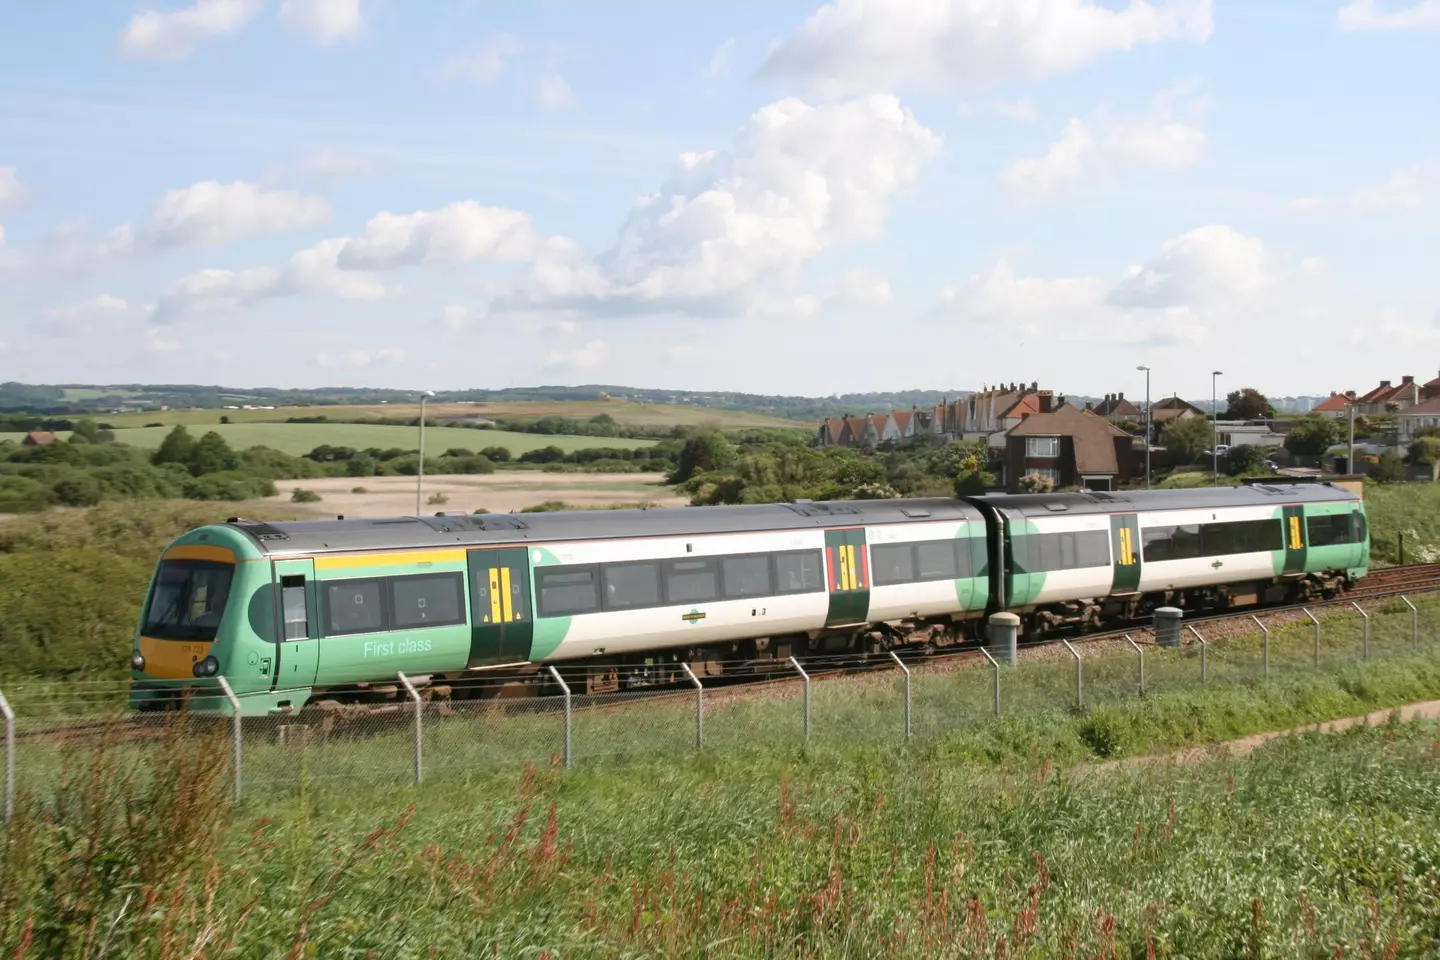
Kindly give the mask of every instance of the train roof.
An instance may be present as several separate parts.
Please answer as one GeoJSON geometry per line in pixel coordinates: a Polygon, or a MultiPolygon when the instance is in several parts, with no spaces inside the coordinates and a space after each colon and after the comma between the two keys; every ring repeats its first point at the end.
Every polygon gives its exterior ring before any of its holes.
{"type": "Polygon", "coordinates": [[[231,518],[226,525],[250,536],[266,553],[303,555],[372,549],[428,548],[449,545],[485,545],[573,540],[676,536],[845,527],[894,523],[983,520],[983,514],[973,505],[951,498],[899,499],[848,501],[798,501],[790,503],[676,508],[564,511],[511,514],[440,514],[426,517],[358,518],[274,523],[231,518]]]}
{"type": "Polygon", "coordinates": [[[990,494],[966,498],[971,501],[1017,512],[1024,516],[1132,512],[1355,501],[1357,497],[1346,489],[1325,483],[1275,483],[1232,487],[1213,487],[1176,490],[1141,490],[1116,492],[1082,491],[1053,494],[990,494]]]}

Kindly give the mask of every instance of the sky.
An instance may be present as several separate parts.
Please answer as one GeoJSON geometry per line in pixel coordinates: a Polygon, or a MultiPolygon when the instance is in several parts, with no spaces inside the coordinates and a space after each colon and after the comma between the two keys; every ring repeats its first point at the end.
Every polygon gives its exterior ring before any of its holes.
{"type": "Polygon", "coordinates": [[[1319,394],[1440,373],[1440,0],[731,0],[723,5],[680,0],[77,0],[5,6],[0,21],[0,379],[58,383],[174,382],[277,387],[353,386],[447,389],[586,383],[800,395],[909,389],[968,389],[1017,380],[1072,394],[1144,396],[1147,365],[1153,394],[1200,398],[1248,384],[1274,396],[1319,394]]]}

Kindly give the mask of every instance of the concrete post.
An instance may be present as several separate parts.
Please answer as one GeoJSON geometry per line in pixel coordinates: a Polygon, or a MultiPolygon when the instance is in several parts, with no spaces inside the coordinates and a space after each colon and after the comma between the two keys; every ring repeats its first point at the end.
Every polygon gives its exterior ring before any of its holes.
{"type": "Polygon", "coordinates": [[[1014,666],[1017,661],[1018,636],[1020,624],[1020,616],[1007,612],[1000,612],[990,616],[988,624],[989,646],[996,660],[1009,666],[1014,666]]]}
{"type": "Polygon", "coordinates": [[[1154,610],[1154,627],[1157,646],[1177,648],[1180,644],[1180,634],[1183,611],[1174,607],[1161,607],[1154,610]]]}

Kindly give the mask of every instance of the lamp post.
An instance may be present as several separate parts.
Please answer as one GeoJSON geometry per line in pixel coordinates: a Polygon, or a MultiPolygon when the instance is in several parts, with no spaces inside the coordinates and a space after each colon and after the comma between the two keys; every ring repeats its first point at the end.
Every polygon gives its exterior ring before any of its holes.
{"type": "Polygon", "coordinates": [[[1221,371],[1212,371],[1212,408],[1211,412],[1212,434],[1212,485],[1218,486],[1218,453],[1217,449],[1218,431],[1218,415],[1217,392],[1216,384],[1218,376],[1222,375],[1221,371]]]}
{"type": "Polygon", "coordinates": [[[419,456],[417,468],[416,513],[417,518],[421,515],[422,494],[423,487],[425,408],[426,399],[435,395],[433,391],[427,390],[420,393],[419,442],[419,456]]]}
{"type": "Polygon", "coordinates": [[[1150,399],[1150,368],[1146,365],[1139,365],[1136,369],[1146,373],[1145,441],[1146,467],[1146,488],[1149,489],[1151,485],[1151,455],[1152,433],[1152,411],[1150,399]]]}

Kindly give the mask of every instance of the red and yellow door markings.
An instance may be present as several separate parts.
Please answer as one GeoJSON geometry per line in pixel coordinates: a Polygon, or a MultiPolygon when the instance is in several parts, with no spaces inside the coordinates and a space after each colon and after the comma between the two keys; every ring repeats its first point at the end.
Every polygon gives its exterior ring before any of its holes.
{"type": "Polygon", "coordinates": [[[827,590],[830,594],[829,612],[827,616],[827,625],[845,625],[865,622],[869,604],[869,575],[865,531],[862,527],[826,531],[827,590]]]}
{"type": "Polygon", "coordinates": [[[867,565],[864,544],[845,543],[827,547],[831,586],[832,591],[851,591],[865,589],[867,585],[867,565]]]}

